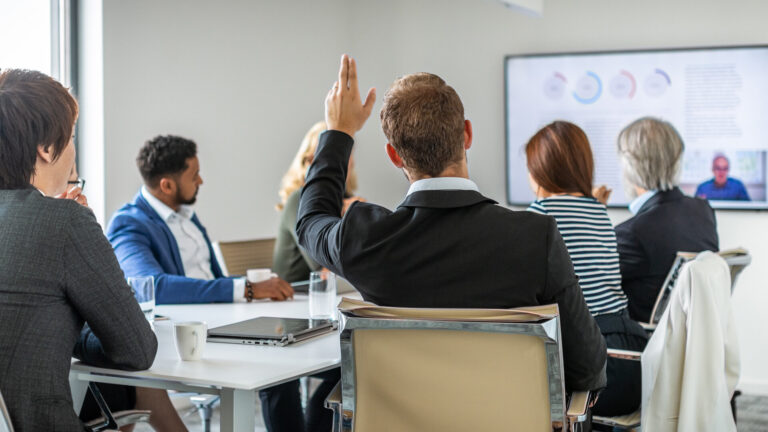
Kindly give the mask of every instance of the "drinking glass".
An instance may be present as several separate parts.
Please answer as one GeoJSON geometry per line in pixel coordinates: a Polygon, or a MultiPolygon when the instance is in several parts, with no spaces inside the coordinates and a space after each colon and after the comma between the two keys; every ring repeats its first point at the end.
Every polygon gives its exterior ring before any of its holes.
{"type": "Polygon", "coordinates": [[[334,319],[336,310],[336,277],[333,272],[325,271],[310,272],[310,282],[308,291],[310,319],[334,319]]]}
{"type": "Polygon", "coordinates": [[[138,277],[132,277],[126,278],[139,305],[147,320],[151,322],[154,321],[155,298],[154,279],[152,276],[142,276],[138,277]]]}

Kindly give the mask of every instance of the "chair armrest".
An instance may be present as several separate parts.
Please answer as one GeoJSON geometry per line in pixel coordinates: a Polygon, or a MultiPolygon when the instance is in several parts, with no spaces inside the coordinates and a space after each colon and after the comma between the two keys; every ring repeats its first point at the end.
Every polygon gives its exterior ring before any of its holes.
{"type": "MultiPolygon", "coordinates": [[[[113,413],[111,413],[118,427],[121,427],[137,423],[148,423],[152,412],[148,410],[126,410],[113,413]]],[[[85,429],[92,430],[103,424],[106,420],[104,416],[103,416],[85,423],[85,429]]]]}
{"type": "Polygon", "coordinates": [[[341,407],[342,401],[341,384],[340,380],[331,391],[325,400],[325,408],[333,410],[341,407]]]}
{"type": "Polygon", "coordinates": [[[627,360],[640,361],[642,353],[637,351],[624,350],[608,348],[607,353],[608,356],[614,358],[627,360]]]}
{"type": "Polygon", "coordinates": [[[655,324],[639,322],[640,326],[647,332],[651,333],[654,332],[657,327],[657,324],[655,324]]]}
{"type": "Polygon", "coordinates": [[[566,416],[569,420],[571,424],[586,421],[588,411],[592,398],[591,392],[587,391],[581,391],[579,392],[573,392],[571,395],[566,412],[566,416]]]}

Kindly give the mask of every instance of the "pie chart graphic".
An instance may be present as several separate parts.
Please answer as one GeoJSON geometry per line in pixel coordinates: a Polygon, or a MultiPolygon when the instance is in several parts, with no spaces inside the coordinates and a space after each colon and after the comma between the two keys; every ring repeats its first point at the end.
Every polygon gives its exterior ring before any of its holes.
{"type": "Polygon", "coordinates": [[[553,100],[561,99],[565,91],[567,84],[567,80],[565,76],[558,72],[554,72],[550,77],[548,77],[545,81],[543,89],[545,95],[549,98],[553,100]]]}
{"type": "Polygon", "coordinates": [[[620,70],[618,74],[611,79],[609,86],[609,91],[615,98],[622,99],[630,99],[634,97],[636,92],[636,81],[633,75],[629,72],[625,70],[620,70]]]}
{"type": "Polygon", "coordinates": [[[578,102],[584,104],[592,104],[598,100],[602,93],[602,82],[597,74],[591,71],[586,71],[584,75],[577,81],[573,95],[574,99],[578,102]]]}
{"type": "Polygon", "coordinates": [[[659,97],[663,95],[671,84],[671,80],[668,74],[664,71],[660,69],[655,69],[654,72],[647,76],[644,82],[644,89],[647,94],[652,97],[659,97]]]}

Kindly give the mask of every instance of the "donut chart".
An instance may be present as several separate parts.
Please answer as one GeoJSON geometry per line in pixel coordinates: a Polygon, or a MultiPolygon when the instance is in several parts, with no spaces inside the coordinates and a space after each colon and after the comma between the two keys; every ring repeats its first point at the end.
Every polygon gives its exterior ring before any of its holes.
{"type": "Polygon", "coordinates": [[[618,74],[612,78],[609,86],[610,92],[616,99],[631,99],[635,96],[636,90],[636,81],[633,75],[629,72],[625,70],[620,70],[618,74]]]}
{"type": "Polygon", "coordinates": [[[659,97],[664,94],[669,86],[671,86],[671,80],[668,74],[661,69],[656,68],[650,75],[648,75],[645,80],[644,85],[645,92],[652,97],[659,97]]]}
{"type": "Polygon", "coordinates": [[[567,80],[565,76],[559,72],[555,72],[552,76],[548,77],[545,81],[543,89],[544,93],[549,99],[556,100],[561,99],[566,89],[567,84],[567,80]]]}
{"type": "Polygon", "coordinates": [[[591,71],[586,71],[584,75],[577,81],[575,89],[572,94],[576,101],[582,104],[594,104],[601,96],[603,87],[602,82],[597,74],[591,71]]]}

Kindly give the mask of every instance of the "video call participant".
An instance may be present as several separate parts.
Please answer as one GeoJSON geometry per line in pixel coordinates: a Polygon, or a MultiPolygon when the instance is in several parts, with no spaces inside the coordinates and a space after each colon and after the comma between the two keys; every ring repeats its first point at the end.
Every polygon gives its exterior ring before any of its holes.
{"type": "MultiPolygon", "coordinates": [[[[593,192],[594,164],[592,152],[586,134],[577,126],[569,122],[557,121],[544,127],[529,140],[525,148],[531,186],[537,198],[529,207],[529,211],[554,217],[569,253],[589,310],[597,323],[609,348],[642,351],[647,343],[646,331],[630,318],[627,309],[628,300],[622,289],[616,238],[605,204],[596,199],[595,194],[601,192],[599,188],[593,192]]],[[[639,409],[641,396],[641,371],[639,362],[608,357],[607,363],[607,384],[592,411],[595,415],[612,416],[629,414],[639,409]]]]}
{"type": "Polygon", "coordinates": [[[78,112],[77,102],[61,84],[44,74],[34,71],[8,69],[0,72],[0,257],[0,390],[7,405],[14,429],[22,431],[84,430],[74,410],[69,384],[69,372],[72,356],[96,366],[133,370],[147,369],[152,365],[157,349],[157,340],[131,292],[112,250],[92,212],[73,200],[52,198],[66,193],[75,158],[73,135],[78,112]]]}
{"type": "Polygon", "coordinates": [[[560,309],[563,340],[565,383],[567,390],[597,389],[605,386],[605,342],[586,305],[565,246],[553,218],[528,212],[510,211],[480,194],[468,175],[466,152],[472,144],[472,124],[464,118],[463,106],[456,92],[438,76],[426,73],[408,75],[396,80],[385,96],[381,113],[383,130],[388,140],[386,151],[393,164],[402,169],[411,186],[402,204],[394,212],[372,203],[356,202],[340,218],[348,161],[353,145],[353,136],[363,126],[374,105],[375,91],[371,88],[363,105],[359,92],[355,61],[343,55],[338,80],[326,97],[326,120],[329,130],[323,133],[300,200],[297,230],[300,244],[322,265],[348,279],[362,294],[365,300],[386,306],[465,308],[507,308],[557,303],[560,309]]]}
{"type": "Polygon", "coordinates": [[[628,208],[635,215],[615,228],[618,244],[623,290],[628,295],[630,316],[637,321],[649,322],[652,309],[662,285],[678,251],[690,252],[715,251],[719,249],[715,213],[706,200],[685,196],[677,186],[684,144],[676,129],[669,122],[649,117],[645,117],[635,121],[622,130],[618,138],[618,152],[621,160],[626,194],[633,199],[628,208]]]}
{"type": "Polygon", "coordinates": [[[743,183],[739,180],[728,176],[730,165],[729,159],[724,154],[717,154],[713,159],[712,166],[713,178],[703,183],[698,186],[695,195],[697,197],[712,200],[750,201],[750,198],[743,183]]]}

